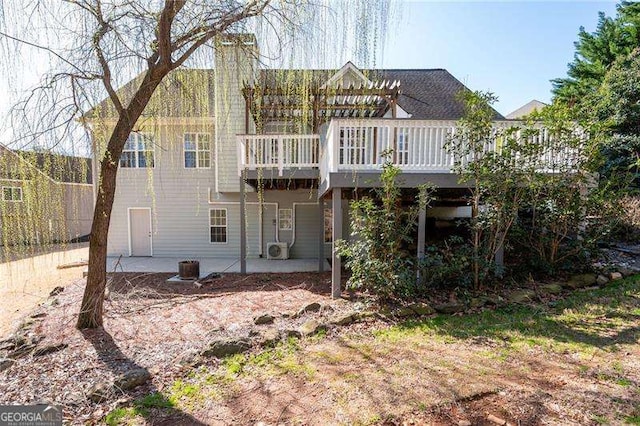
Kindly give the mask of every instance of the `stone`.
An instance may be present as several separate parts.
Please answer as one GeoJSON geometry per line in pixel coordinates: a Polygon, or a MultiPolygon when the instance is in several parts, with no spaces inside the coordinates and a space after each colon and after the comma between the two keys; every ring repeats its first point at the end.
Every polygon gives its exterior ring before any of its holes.
{"type": "Polygon", "coordinates": [[[287,338],[301,338],[302,336],[302,334],[300,332],[300,331],[292,329],[287,329],[282,331],[282,335],[287,338]]]}
{"type": "Polygon", "coordinates": [[[56,352],[66,348],[69,345],[65,343],[59,343],[61,344],[54,345],[50,345],[39,347],[36,348],[33,352],[33,356],[36,357],[42,356],[56,352]]]}
{"type": "Polygon", "coordinates": [[[263,314],[258,316],[254,317],[253,322],[254,320],[254,324],[259,325],[269,324],[273,323],[275,319],[272,315],[268,314],[263,314]]]}
{"type": "Polygon", "coordinates": [[[612,272],[609,274],[609,278],[613,281],[619,280],[623,278],[623,277],[622,273],[618,272],[612,272]]]}
{"type": "Polygon", "coordinates": [[[307,313],[320,311],[321,307],[320,303],[314,302],[309,304],[308,304],[300,309],[293,317],[296,318],[301,316],[307,313]]]}
{"type": "Polygon", "coordinates": [[[210,342],[208,348],[201,352],[201,355],[208,357],[212,357],[221,358],[232,355],[245,352],[250,349],[251,345],[248,339],[221,339],[210,342]]]}
{"type": "Polygon", "coordinates": [[[399,308],[394,311],[394,315],[399,318],[406,318],[411,317],[416,315],[415,311],[408,306],[404,306],[399,308]]]}
{"type": "Polygon", "coordinates": [[[327,327],[315,320],[308,320],[300,326],[299,331],[302,336],[310,336],[316,334],[327,327]]]}
{"type": "Polygon", "coordinates": [[[38,312],[40,313],[35,313],[31,315],[30,316],[31,319],[38,319],[46,317],[47,313],[45,312],[38,312]]]}
{"type": "Polygon", "coordinates": [[[86,393],[87,398],[92,401],[98,403],[107,400],[112,394],[112,389],[113,389],[111,385],[105,382],[100,382],[91,386],[86,393]]]}
{"type": "Polygon", "coordinates": [[[64,291],[64,287],[58,286],[57,286],[50,292],[49,297],[53,297],[56,296],[64,291]]]}
{"type": "Polygon", "coordinates": [[[541,286],[540,289],[543,292],[549,294],[558,294],[562,293],[563,288],[560,284],[556,283],[549,283],[541,286]]]}
{"type": "Polygon", "coordinates": [[[470,421],[466,420],[459,420],[458,422],[458,426],[472,426],[472,423],[470,421]]]}
{"type": "Polygon", "coordinates": [[[202,359],[200,353],[195,350],[189,350],[178,356],[174,362],[180,366],[189,367],[194,367],[202,363],[202,359]]]}
{"type": "Polygon", "coordinates": [[[359,312],[358,312],[354,314],[354,322],[363,321],[371,321],[375,320],[376,314],[375,312],[367,310],[359,312]]]}
{"type": "Polygon", "coordinates": [[[619,271],[623,276],[623,277],[627,277],[633,275],[638,274],[639,270],[638,269],[630,268],[620,268],[619,271]]]}
{"type": "Polygon", "coordinates": [[[336,326],[343,326],[351,324],[355,321],[355,314],[352,312],[348,312],[346,313],[338,313],[333,315],[329,320],[329,324],[336,326]]]}
{"type": "Polygon", "coordinates": [[[134,389],[134,388],[144,384],[151,379],[151,375],[149,371],[143,368],[137,368],[128,371],[116,377],[114,381],[113,386],[115,389],[124,391],[134,389]]]}
{"type": "Polygon", "coordinates": [[[603,275],[598,275],[596,280],[596,284],[600,286],[604,286],[605,285],[609,282],[609,278],[603,275]]]}
{"type": "Polygon", "coordinates": [[[509,303],[514,303],[519,304],[531,301],[536,295],[535,291],[528,289],[523,289],[521,290],[517,290],[509,294],[507,299],[509,303]]]}
{"type": "Polygon", "coordinates": [[[434,306],[435,311],[439,313],[446,314],[453,314],[463,312],[465,308],[463,304],[458,302],[449,302],[440,304],[434,306]]]}
{"type": "Polygon", "coordinates": [[[579,274],[571,277],[566,284],[567,287],[574,289],[588,287],[596,285],[597,278],[595,274],[579,274]]]}
{"type": "Polygon", "coordinates": [[[257,335],[256,339],[261,347],[272,347],[276,345],[280,340],[281,335],[279,330],[275,328],[267,328],[269,329],[261,330],[257,335]]]}
{"type": "Polygon", "coordinates": [[[12,366],[16,363],[16,360],[7,358],[0,358],[0,372],[6,370],[12,366]]]}
{"type": "Polygon", "coordinates": [[[435,313],[435,310],[429,305],[425,303],[421,302],[417,302],[409,305],[407,307],[414,311],[416,315],[420,316],[424,316],[431,315],[435,313]]]}

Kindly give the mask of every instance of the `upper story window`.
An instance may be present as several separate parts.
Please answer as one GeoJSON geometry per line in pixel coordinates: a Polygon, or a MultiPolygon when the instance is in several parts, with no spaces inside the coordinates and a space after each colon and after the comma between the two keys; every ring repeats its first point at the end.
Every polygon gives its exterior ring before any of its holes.
{"type": "Polygon", "coordinates": [[[211,147],[209,134],[203,133],[184,133],[184,164],[185,168],[211,168],[211,147]]]}
{"type": "Polygon", "coordinates": [[[153,138],[151,134],[135,133],[131,133],[125,144],[119,163],[122,168],[137,168],[154,167],[154,157],[153,138]]]}
{"type": "Polygon", "coordinates": [[[22,202],[23,200],[22,187],[2,187],[2,197],[3,201],[14,202],[22,202]]]}

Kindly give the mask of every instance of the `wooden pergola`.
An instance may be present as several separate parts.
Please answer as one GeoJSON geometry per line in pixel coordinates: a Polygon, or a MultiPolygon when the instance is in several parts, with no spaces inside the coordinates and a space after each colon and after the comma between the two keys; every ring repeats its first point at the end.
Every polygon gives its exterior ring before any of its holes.
{"type": "Polygon", "coordinates": [[[245,132],[249,133],[250,126],[249,117],[253,117],[257,133],[261,133],[265,123],[272,121],[286,121],[300,119],[309,123],[313,133],[317,133],[320,126],[334,118],[381,118],[390,110],[392,118],[396,118],[397,102],[400,92],[400,85],[398,81],[381,80],[364,84],[344,86],[339,84],[335,86],[322,85],[314,83],[297,91],[293,86],[284,84],[266,85],[249,85],[245,83],[242,93],[245,99],[245,132]]]}

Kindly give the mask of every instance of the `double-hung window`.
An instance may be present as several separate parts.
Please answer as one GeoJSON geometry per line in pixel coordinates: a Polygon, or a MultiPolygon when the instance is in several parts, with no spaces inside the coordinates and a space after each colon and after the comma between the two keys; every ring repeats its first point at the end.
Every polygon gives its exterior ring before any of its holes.
{"type": "Polygon", "coordinates": [[[183,142],[184,144],[184,168],[211,168],[211,147],[209,134],[203,133],[185,133],[183,142]]]}
{"type": "Polygon", "coordinates": [[[210,242],[219,244],[223,243],[227,243],[227,209],[210,209],[210,242]]]}
{"type": "Polygon", "coordinates": [[[23,198],[22,191],[22,187],[2,187],[2,197],[3,201],[14,202],[22,202],[23,198]]]}
{"type": "Polygon", "coordinates": [[[137,133],[131,133],[125,144],[123,151],[121,155],[119,165],[123,168],[139,168],[154,167],[154,155],[153,138],[151,134],[137,133]]]}
{"type": "Polygon", "coordinates": [[[279,209],[279,218],[278,216],[279,228],[281,230],[292,230],[293,224],[293,209],[279,209]]]}

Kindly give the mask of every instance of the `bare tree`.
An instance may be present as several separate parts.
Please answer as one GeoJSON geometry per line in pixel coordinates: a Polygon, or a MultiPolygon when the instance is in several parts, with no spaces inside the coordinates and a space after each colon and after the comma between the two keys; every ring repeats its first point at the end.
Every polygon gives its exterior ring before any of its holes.
{"type": "Polygon", "coordinates": [[[335,31],[349,38],[349,24],[355,28],[353,48],[361,57],[370,58],[369,51],[376,46],[375,40],[386,26],[389,9],[389,0],[360,0],[314,3],[308,0],[72,0],[63,2],[48,0],[24,0],[0,5],[0,44],[5,59],[27,47],[41,51],[58,64],[59,70],[51,72],[15,110],[21,113],[22,127],[27,129],[17,140],[33,140],[52,135],[56,143],[69,137],[81,115],[80,111],[92,109],[106,96],[115,114],[115,124],[108,135],[99,169],[96,201],[91,232],[87,283],[77,323],[78,328],[94,328],[102,325],[104,296],[106,284],[107,238],[116,189],[116,180],[120,157],[129,136],[159,86],[170,72],[198,58],[198,54],[211,49],[215,40],[219,37],[251,30],[264,34],[267,41],[276,44],[280,50],[287,46],[305,50],[305,56],[315,46],[325,46],[335,31]],[[125,96],[116,89],[136,75],[140,75],[132,92],[125,96]],[[317,17],[331,15],[331,28],[325,28],[326,20],[317,17]],[[300,46],[299,40],[319,40],[317,36],[327,38],[300,46]],[[49,116],[49,121],[32,118],[49,116]],[[331,14],[336,5],[343,9],[331,14]]]}

